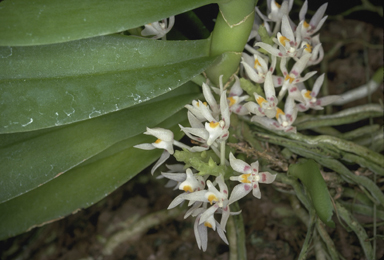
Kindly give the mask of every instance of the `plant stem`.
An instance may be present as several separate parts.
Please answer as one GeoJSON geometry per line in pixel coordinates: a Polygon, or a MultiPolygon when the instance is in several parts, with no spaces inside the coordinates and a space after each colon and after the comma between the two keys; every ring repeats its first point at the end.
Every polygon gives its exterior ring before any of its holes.
{"type": "Polygon", "coordinates": [[[220,55],[225,53],[221,60],[217,62],[206,71],[207,75],[212,82],[217,85],[219,84],[219,76],[223,74],[223,82],[227,82],[237,69],[241,58],[241,54],[249,37],[253,25],[254,17],[254,0],[242,0],[240,1],[232,0],[225,3],[219,3],[220,12],[219,12],[214,29],[212,33],[210,56],[215,56],[220,55]]]}

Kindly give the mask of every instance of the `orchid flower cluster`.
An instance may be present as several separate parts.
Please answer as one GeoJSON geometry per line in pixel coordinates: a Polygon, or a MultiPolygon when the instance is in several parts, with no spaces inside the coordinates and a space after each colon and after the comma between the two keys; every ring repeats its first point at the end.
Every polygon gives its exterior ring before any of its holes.
{"type": "Polygon", "coordinates": [[[253,57],[243,52],[241,63],[246,74],[251,81],[258,84],[264,84],[264,91],[265,97],[255,93],[255,102],[249,102],[244,105],[253,116],[251,120],[273,130],[282,130],[286,132],[296,132],[296,128],[292,125],[296,118],[299,111],[303,112],[309,109],[321,110],[325,106],[338,100],[340,96],[330,96],[319,98],[317,96],[324,80],[324,73],[315,81],[312,90],[307,90],[303,83],[318,72],[313,71],[301,76],[302,72],[311,65],[317,64],[324,58],[324,51],[321,44],[319,34],[315,35],[328,17],[324,15],[328,3],[323,4],[316,12],[308,24],[305,19],[308,6],[308,1],[304,2],[299,14],[300,22],[296,26],[288,16],[293,4],[293,0],[284,0],[281,5],[272,0],[268,0],[268,14],[264,16],[256,6],[257,17],[250,39],[262,40],[257,32],[260,26],[264,27],[273,43],[269,44],[258,40],[255,45],[258,49],[254,49],[248,46],[247,50],[251,52],[253,57]],[[284,107],[284,111],[277,106],[288,92],[284,107]],[[282,76],[273,75],[278,61],[282,76]],[[277,87],[281,87],[277,97],[275,91],[277,87]],[[290,70],[286,69],[291,61],[293,65],[290,70]],[[257,22],[263,21],[262,25],[257,22]]]}
{"type": "Polygon", "coordinates": [[[183,160],[184,164],[167,165],[169,172],[161,172],[161,177],[170,179],[167,186],[184,191],[170,203],[168,210],[186,202],[190,208],[185,214],[185,218],[191,216],[195,217],[194,231],[197,242],[199,248],[205,251],[208,243],[207,228],[211,228],[217,232],[224,242],[228,244],[225,234],[227,221],[230,215],[238,214],[241,212],[231,212],[229,206],[251,192],[257,198],[261,198],[259,183],[272,183],[276,176],[266,172],[259,172],[259,161],[249,164],[235,157],[231,152],[229,156],[229,163],[225,156],[226,142],[229,136],[230,114],[234,112],[245,113],[245,108],[238,105],[246,98],[236,96],[241,90],[238,79],[231,89],[228,98],[220,77],[220,89],[213,89],[218,92],[221,101],[217,103],[210,86],[204,82],[202,88],[206,103],[196,99],[186,106],[190,128],[179,125],[181,130],[187,135],[196,146],[190,147],[175,140],[172,131],[160,128],[148,128],[144,134],[151,135],[157,138],[156,142],[136,145],[136,148],[148,150],[159,148],[164,150],[162,155],[151,171],[152,173],[173,154],[179,162],[183,160]],[[230,191],[225,181],[231,180],[239,183],[230,191]],[[175,151],[173,146],[181,147],[184,151],[175,151]],[[215,215],[221,215],[220,222],[216,220],[215,215]],[[183,153],[187,154],[184,159],[179,156],[183,153]]]}
{"type": "MultiPolygon", "coordinates": [[[[228,91],[224,89],[221,75],[218,89],[203,82],[202,89],[205,101],[195,100],[190,104],[186,105],[189,127],[179,125],[180,129],[191,139],[192,147],[175,140],[172,131],[160,128],[148,128],[144,134],[154,136],[157,140],[152,143],[140,144],[134,147],[147,150],[158,149],[164,150],[160,158],[151,170],[151,174],[172,155],[181,163],[174,165],[166,165],[169,170],[161,173],[160,178],[170,179],[166,186],[183,191],[170,203],[168,210],[187,202],[189,208],[184,217],[195,216],[194,231],[198,246],[204,252],[208,246],[207,227],[215,230],[227,245],[226,226],[229,216],[241,213],[231,212],[230,205],[244,197],[252,191],[254,197],[261,199],[260,183],[269,184],[273,182],[276,176],[268,172],[259,172],[259,162],[248,163],[235,157],[231,152],[226,159],[226,143],[230,133],[230,117],[232,113],[242,116],[252,116],[251,121],[258,123],[271,130],[282,130],[286,132],[297,132],[293,125],[299,111],[314,109],[318,110],[337,100],[339,96],[317,97],[324,78],[324,73],[315,82],[312,90],[307,90],[303,83],[317,72],[309,72],[301,77],[301,73],[309,66],[319,63],[323,58],[324,54],[319,35],[314,35],[320,28],[327,17],[323,17],[327,4],[320,7],[308,24],[305,20],[308,4],[306,0],[300,12],[300,23],[296,26],[288,16],[294,0],[284,0],[280,6],[273,0],[268,0],[268,14],[264,15],[256,8],[258,19],[263,21],[263,25],[256,23],[249,39],[263,39],[258,33],[259,26],[264,26],[273,44],[259,41],[254,46],[260,49],[246,48],[253,56],[243,52],[240,75],[246,75],[252,82],[263,85],[264,93],[253,93],[255,102],[248,95],[244,95],[240,80],[234,75],[234,83],[228,91]],[[282,76],[274,75],[276,64],[280,64],[282,76]],[[230,191],[227,185],[230,180],[239,183],[230,191]],[[285,96],[284,111],[278,106],[285,96]],[[282,87],[276,97],[276,87],[282,87]],[[289,71],[287,67],[289,63],[293,63],[289,71]],[[183,150],[174,150],[175,145],[183,150]]],[[[163,37],[170,30],[165,19],[159,24],[154,23],[145,26],[144,34],[152,28],[150,34],[157,38],[163,37]]],[[[173,17],[169,22],[173,24],[173,17]]]]}

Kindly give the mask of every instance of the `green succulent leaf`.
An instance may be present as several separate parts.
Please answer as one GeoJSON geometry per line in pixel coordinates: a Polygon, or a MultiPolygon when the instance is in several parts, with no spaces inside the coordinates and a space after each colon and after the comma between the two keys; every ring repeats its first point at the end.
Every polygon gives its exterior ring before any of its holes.
{"type": "Polygon", "coordinates": [[[200,73],[214,61],[214,57],[208,57],[209,45],[209,40],[191,41],[159,41],[119,35],[113,35],[81,40],[67,43],[43,46],[17,47],[0,47],[0,92],[2,99],[0,103],[0,133],[7,133],[29,131],[56,126],[60,126],[92,118],[123,109],[153,98],[175,89],[200,73]]]}
{"type": "Polygon", "coordinates": [[[72,124],[68,126],[23,133],[0,135],[0,164],[2,168],[0,174],[0,202],[6,201],[38,187],[94,156],[114,144],[143,132],[147,126],[153,127],[183,108],[188,103],[200,95],[200,89],[193,83],[187,83],[182,87],[157,98],[130,108],[78,123],[72,124]]]}
{"type": "MultiPolygon", "coordinates": [[[[20,196],[0,204],[0,240],[16,235],[36,227],[62,218],[83,208],[87,208],[105,197],[120,186],[131,179],[160,156],[161,150],[144,151],[133,147],[135,144],[153,142],[153,137],[140,134],[139,135],[123,140],[82,164],[72,169],[64,174],[41,186],[20,196]]],[[[158,126],[173,130],[176,139],[181,137],[181,131],[176,131],[178,127],[176,124],[186,119],[186,115],[185,111],[181,111],[158,126]]]]}
{"type": "Polygon", "coordinates": [[[298,163],[289,165],[288,173],[292,176],[298,178],[306,188],[307,192],[309,193],[315,210],[319,218],[326,224],[331,227],[335,227],[335,223],[331,220],[333,213],[333,207],[327,187],[327,186],[320,172],[319,166],[314,160],[310,159],[303,159],[298,161],[298,163]]]}
{"type": "Polygon", "coordinates": [[[58,0],[6,0],[0,3],[0,46],[16,46],[39,45],[65,42],[120,32],[169,17],[177,14],[182,13],[213,2],[212,0],[196,0],[192,1],[178,0],[169,0],[165,1],[151,0],[84,0],[80,1],[76,0],[68,0],[64,1],[58,0]]]}

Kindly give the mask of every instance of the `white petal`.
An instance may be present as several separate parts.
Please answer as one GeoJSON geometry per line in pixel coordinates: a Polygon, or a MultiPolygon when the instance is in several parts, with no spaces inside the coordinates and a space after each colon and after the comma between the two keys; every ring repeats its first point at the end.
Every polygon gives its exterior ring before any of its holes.
{"type": "Polygon", "coordinates": [[[207,209],[201,216],[199,223],[200,224],[204,223],[205,221],[217,211],[218,207],[217,203],[216,205],[215,203],[214,205],[207,209]]]}
{"type": "Polygon", "coordinates": [[[226,210],[223,209],[222,212],[222,217],[220,223],[221,224],[217,227],[221,227],[219,228],[225,231],[227,222],[230,215],[230,209],[228,204],[225,208],[226,210]]]}
{"type": "Polygon", "coordinates": [[[152,145],[153,144],[146,143],[142,144],[136,145],[134,147],[139,149],[148,150],[152,150],[157,148],[152,145]]]}
{"type": "Polygon", "coordinates": [[[316,28],[318,25],[325,12],[327,8],[328,3],[326,3],[322,5],[316,12],[310,21],[310,25],[316,28]]]}
{"type": "Polygon", "coordinates": [[[260,178],[259,181],[260,183],[264,183],[268,184],[272,183],[275,179],[277,175],[272,175],[271,173],[267,172],[260,172],[259,174],[260,178]]]}
{"type": "Polygon", "coordinates": [[[203,96],[204,94],[205,99],[208,103],[214,114],[216,114],[220,111],[218,111],[218,106],[216,101],[215,98],[214,98],[209,86],[207,84],[203,83],[202,87],[203,91],[203,96]]]}
{"type": "Polygon", "coordinates": [[[289,39],[291,41],[295,41],[295,37],[292,29],[287,16],[285,14],[282,18],[282,25],[281,29],[282,35],[289,39]]]}
{"type": "Polygon", "coordinates": [[[299,17],[300,21],[301,21],[305,20],[305,16],[307,12],[308,8],[308,4],[307,0],[306,0],[302,6],[301,10],[300,8],[299,17]]]}
{"type": "Polygon", "coordinates": [[[184,173],[173,173],[161,172],[162,176],[163,176],[171,180],[177,181],[178,182],[182,182],[186,180],[186,174],[184,173]]]}
{"type": "Polygon", "coordinates": [[[257,46],[258,46],[262,48],[271,54],[275,56],[277,56],[282,57],[283,55],[279,49],[275,48],[268,44],[261,42],[259,42],[254,45],[257,46]]]}
{"type": "Polygon", "coordinates": [[[147,127],[147,131],[143,134],[151,135],[155,136],[157,138],[167,142],[172,142],[174,137],[173,132],[167,129],[159,128],[152,128],[152,129],[147,127]]]}
{"type": "Polygon", "coordinates": [[[239,159],[236,159],[232,153],[231,152],[229,156],[230,162],[230,164],[233,170],[238,172],[241,173],[251,173],[251,166],[245,162],[239,159]]]}
{"type": "Polygon", "coordinates": [[[252,193],[254,197],[258,198],[259,199],[261,198],[261,194],[259,186],[257,182],[252,185],[254,185],[252,193]]]}
{"type": "Polygon", "coordinates": [[[252,189],[251,184],[248,184],[243,183],[236,185],[233,189],[231,193],[230,199],[229,200],[229,204],[231,204],[234,202],[239,200],[247,195],[252,189]]]}
{"type": "Polygon", "coordinates": [[[311,96],[315,97],[317,96],[322,85],[324,81],[324,78],[325,74],[323,74],[319,76],[315,82],[311,93],[311,96]]]}
{"type": "Polygon", "coordinates": [[[188,193],[183,193],[179,195],[170,203],[170,204],[167,209],[171,209],[179,205],[184,201],[186,200],[185,197],[187,194],[188,193]]]}
{"type": "Polygon", "coordinates": [[[250,79],[254,82],[258,83],[262,83],[264,79],[257,73],[255,69],[246,63],[247,62],[242,61],[241,63],[242,63],[246,72],[246,73],[250,79]]]}
{"type": "Polygon", "coordinates": [[[238,77],[235,74],[235,82],[231,88],[230,91],[230,96],[240,96],[243,92],[243,90],[240,85],[240,81],[238,77]]]}
{"type": "Polygon", "coordinates": [[[151,170],[151,174],[153,175],[154,171],[161,165],[170,157],[170,153],[166,150],[164,150],[161,156],[157,162],[156,163],[151,170]]]}
{"type": "Polygon", "coordinates": [[[187,114],[189,122],[192,128],[204,128],[204,126],[201,122],[192,112],[188,111],[187,114]]]}
{"type": "Polygon", "coordinates": [[[272,97],[275,96],[275,88],[273,82],[272,76],[272,72],[268,71],[268,74],[267,72],[264,84],[264,89],[267,100],[272,97]]]}
{"type": "Polygon", "coordinates": [[[256,122],[260,124],[269,129],[275,130],[279,130],[280,128],[280,127],[277,121],[273,119],[264,117],[259,117],[255,116],[251,118],[252,123],[253,122],[256,122]]]}
{"type": "Polygon", "coordinates": [[[315,34],[318,30],[320,30],[322,26],[326,20],[328,16],[325,16],[325,18],[324,16],[316,26],[316,29],[314,30],[313,31],[311,34],[315,34]]]}
{"type": "Polygon", "coordinates": [[[290,74],[294,74],[296,77],[301,74],[302,70],[303,71],[307,64],[311,56],[311,54],[309,53],[304,55],[293,65],[292,70],[291,69],[290,74]]]}
{"type": "Polygon", "coordinates": [[[229,245],[228,241],[223,230],[220,225],[218,225],[217,230],[217,232],[222,240],[228,245],[229,245]]]}

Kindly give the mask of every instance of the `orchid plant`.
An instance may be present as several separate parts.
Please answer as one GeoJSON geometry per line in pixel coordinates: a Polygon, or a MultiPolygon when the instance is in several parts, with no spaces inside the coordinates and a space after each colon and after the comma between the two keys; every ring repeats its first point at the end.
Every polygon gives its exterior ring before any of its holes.
{"type": "MultiPolygon", "coordinates": [[[[320,151],[307,147],[319,141],[300,134],[302,112],[321,110],[326,106],[343,99],[339,96],[320,94],[326,74],[321,75],[312,83],[312,78],[318,72],[310,68],[324,60],[324,51],[319,32],[327,18],[325,2],[309,19],[307,0],[299,7],[294,6],[293,0],[267,1],[265,13],[253,0],[139,1],[83,1],[88,9],[83,11],[77,1],[55,1],[41,0],[34,3],[22,0],[5,0],[0,3],[0,83],[1,99],[0,135],[2,175],[0,183],[0,239],[5,239],[67,215],[98,201],[143,170],[157,159],[150,172],[162,179],[168,179],[167,186],[179,191],[167,208],[171,210],[184,204],[188,206],[183,218],[194,217],[193,227],[198,249],[208,250],[208,231],[212,228],[227,245],[235,242],[226,225],[236,217],[241,219],[240,200],[249,195],[262,200],[263,184],[283,183],[291,186],[309,214],[308,233],[300,255],[305,256],[313,236],[316,244],[335,258],[334,245],[321,224],[334,227],[331,198],[318,164],[333,166],[329,161],[341,158],[335,149],[350,153],[349,146],[336,144],[336,148],[326,147],[320,151]],[[292,153],[307,158],[289,166],[289,176],[272,167],[262,140],[289,147],[292,153]],[[212,32],[208,31],[193,9],[216,2],[220,10],[212,32]],[[186,11],[186,17],[200,32],[192,36],[177,23],[186,11]],[[251,159],[237,142],[256,144],[251,159]],[[22,7],[29,10],[23,19],[14,19],[22,7]],[[290,14],[293,9],[300,9],[298,20],[290,14]],[[167,164],[172,155],[178,164],[167,164]],[[179,141],[184,134],[191,142],[179,141]],[[313,233],[315,223],[319,223],[317,232],[313,233]],[[319,242],[319,232],[326,246],[319,242]],[[298,149],[292,142],[301,142],[298,149]],[[55,24],[47,23],[53,19],[55,24]]],[[[365,156],[361,159],[345,155],[346,161],[354,162],[381,173],[379,155],[356,147],[365,156]],[[373,167],[363,160],[371,160],[373,167]]],[[[383,204],[384,199],[373,184],[363,181],[364,185],[370,185],[373,198],[383,204]]]]}

